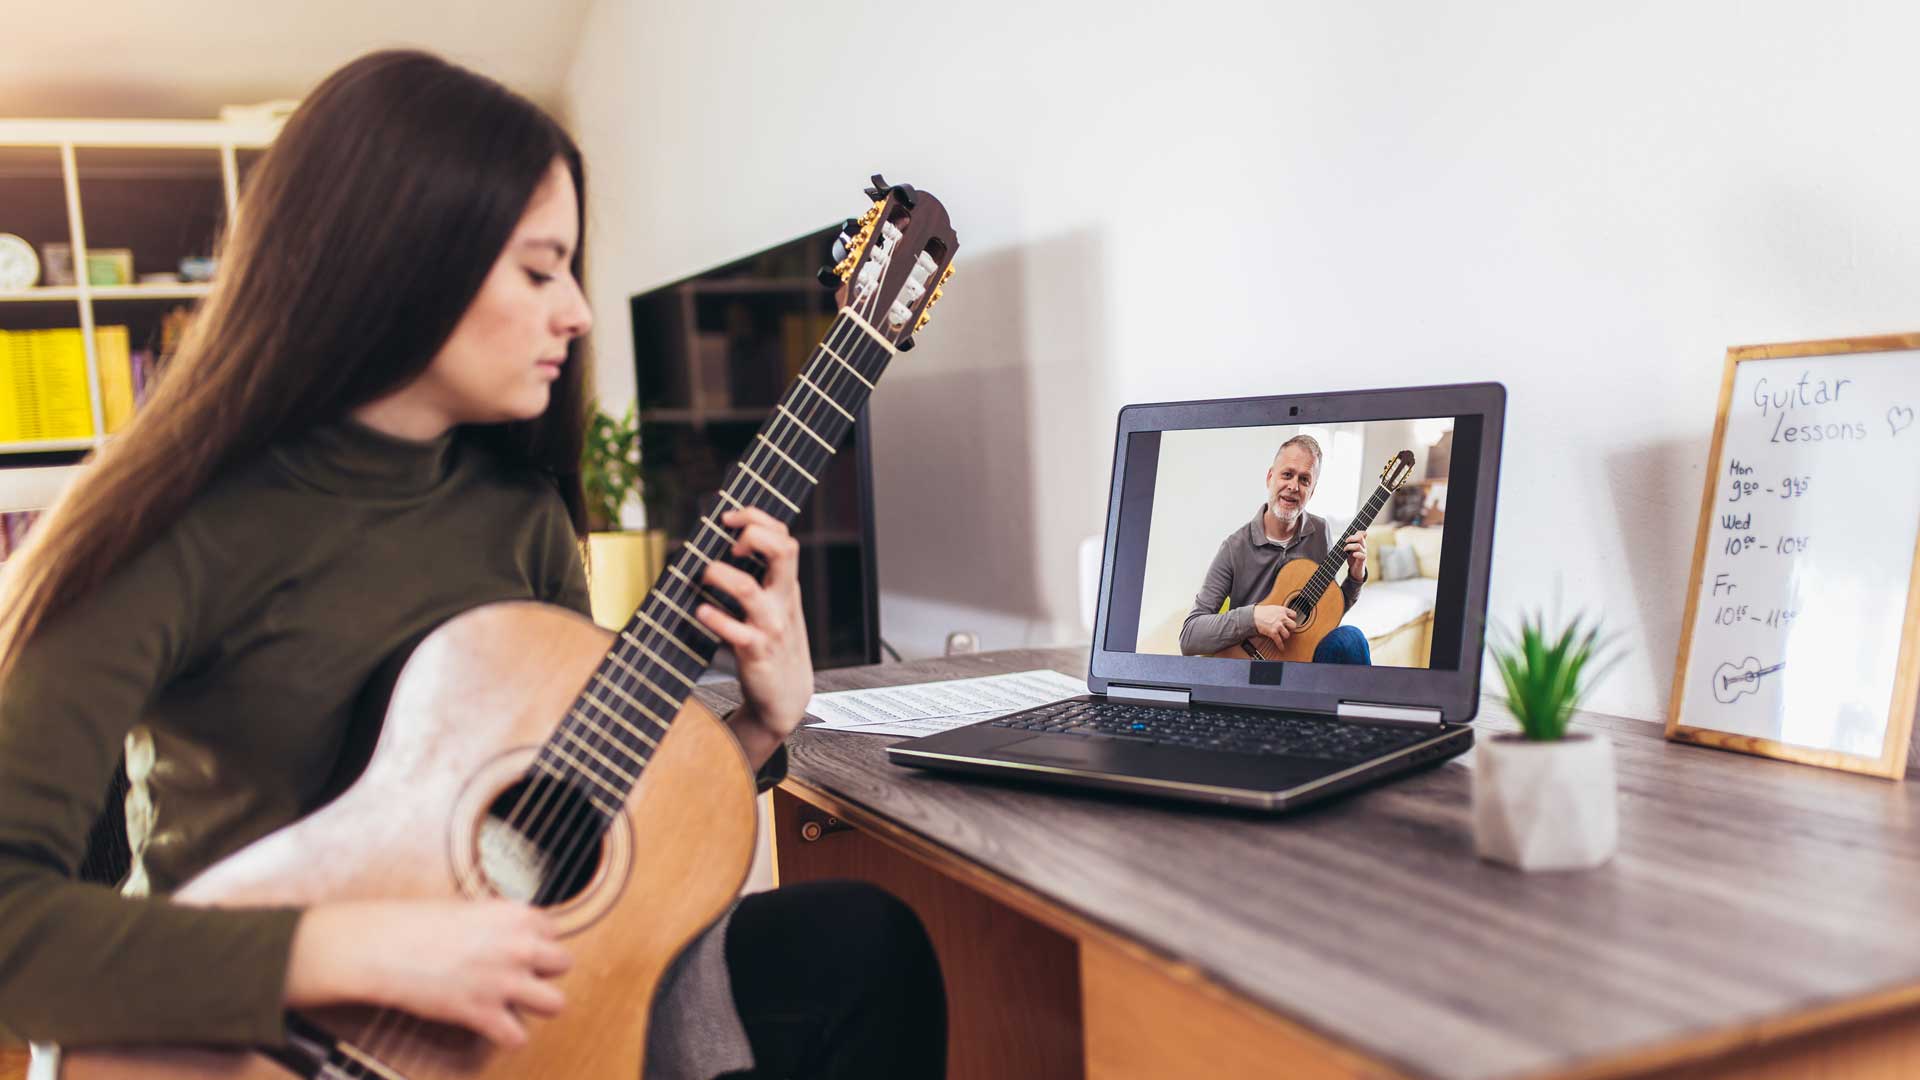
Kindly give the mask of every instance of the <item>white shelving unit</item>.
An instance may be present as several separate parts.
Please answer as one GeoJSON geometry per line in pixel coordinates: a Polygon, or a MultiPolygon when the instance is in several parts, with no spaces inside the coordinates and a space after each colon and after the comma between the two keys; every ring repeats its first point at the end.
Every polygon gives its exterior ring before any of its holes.
{"type": "MultiPolygon", "coordinates": [[[[240,182],[239,154],[266,148],[278,133],[279,124],[192,120],[0,119],[0,231],[10,231],[5,211],[9,184],[46,183],[56,175],[50,166],[57,159],[57,178],[64,193],[67,239],[72,249],[76,283],[0,293],[0,329],[17,325],[8,313],[24,310],[15,306],[71,302],[86,352],[86,378],[94,435],[88,438],[0,443],[0,511],[45,507],[81,466],[9,467],[9,455],[95,449],[106,439],[95,337],[96,302],[195,301],[208,295],[212,287],[205,283],[90,285],[86,271],[88,247],[87,209],[81,190],[90,173],[82,159],[90,150],[156,153],[205,151],[218,164],[224,222],[233,219],[240,182]],[[47,166],[22,164],[30,158],[47,162],[47,166]]],[[[139,167],[101,170],[117,181],[140,178],[139,167]]]]}

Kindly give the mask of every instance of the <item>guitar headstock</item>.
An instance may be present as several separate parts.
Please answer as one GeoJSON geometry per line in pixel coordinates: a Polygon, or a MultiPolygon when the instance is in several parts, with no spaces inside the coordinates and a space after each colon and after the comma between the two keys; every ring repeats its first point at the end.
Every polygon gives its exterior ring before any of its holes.
{"type": "Polygon", "coordinates": [[[1397,491],[1410,476],[1416,462],[1410,450],[1402,450],[1389,459],[1382,471],[1380,483],[1390,491],[1397,491]]]}
{"type": "Polygon", "coordinates": [[[932,309],[943,294],[942,287],[953,274],[952,259],[958,246],[946,210],[935,197],[906,185],[889,185],[877,173],[865,193],[874,201],[862,218],[847,220],[833,248],[834,264],[819,271],[821,283],[835,288],[837,298],[903,351],[913,347],[913,335],[929,323],[932,309]]]}

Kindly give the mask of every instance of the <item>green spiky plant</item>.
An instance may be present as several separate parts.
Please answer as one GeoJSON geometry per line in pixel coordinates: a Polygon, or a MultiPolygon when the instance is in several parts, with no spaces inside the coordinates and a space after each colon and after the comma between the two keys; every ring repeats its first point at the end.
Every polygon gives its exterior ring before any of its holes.
{"type": "Polygon", "coordinates": [[[1610,662],[1599,619],[1576,616],[1556,632],[1548,628],[1546,614],[1537,612],[1522,616],[1518,634],[1501,630],[1490,652],[1505,685],[1509,707],[1529,741],[1550,742],[1564,738],[1572,712],[1610,662]]]}
{"type": "Polygon", "coordinates": [[[641,448],[636,404],[631,406],[617,419],[596,407],[588,429],[581,460],[582,482],[587,504],[590,529],[609,530],[620,528],[620,508],[643,491],[641,472],[641,448]]]}

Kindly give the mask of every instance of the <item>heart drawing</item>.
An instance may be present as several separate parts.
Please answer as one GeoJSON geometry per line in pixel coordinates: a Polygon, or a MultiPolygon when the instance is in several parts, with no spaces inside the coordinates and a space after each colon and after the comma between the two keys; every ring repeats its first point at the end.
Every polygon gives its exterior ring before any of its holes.
{"type": "Polygon", "coordinates": [[[1886,418],[1891,430],[1891,434],[1896,436],[1903,430],[1913,424],[1915,414],[1913,408],[1894,406],[1888,410],[1886,418]]]}

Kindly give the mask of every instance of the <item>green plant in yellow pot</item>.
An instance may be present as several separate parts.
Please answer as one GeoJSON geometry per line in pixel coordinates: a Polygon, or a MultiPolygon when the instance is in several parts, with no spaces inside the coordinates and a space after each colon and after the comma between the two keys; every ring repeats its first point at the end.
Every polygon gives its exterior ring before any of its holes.
{"type": "Polygon", "coordinates": [[[582,459],[582,480],[589,521],[589,578],[592,611],[595,621],[613,630],[622,627],[631,616],[662,569],[666,543],[664,531],[645,528],[637,406],[631,406],[618,418],[596,407],[588,428],[582,459]]]}

